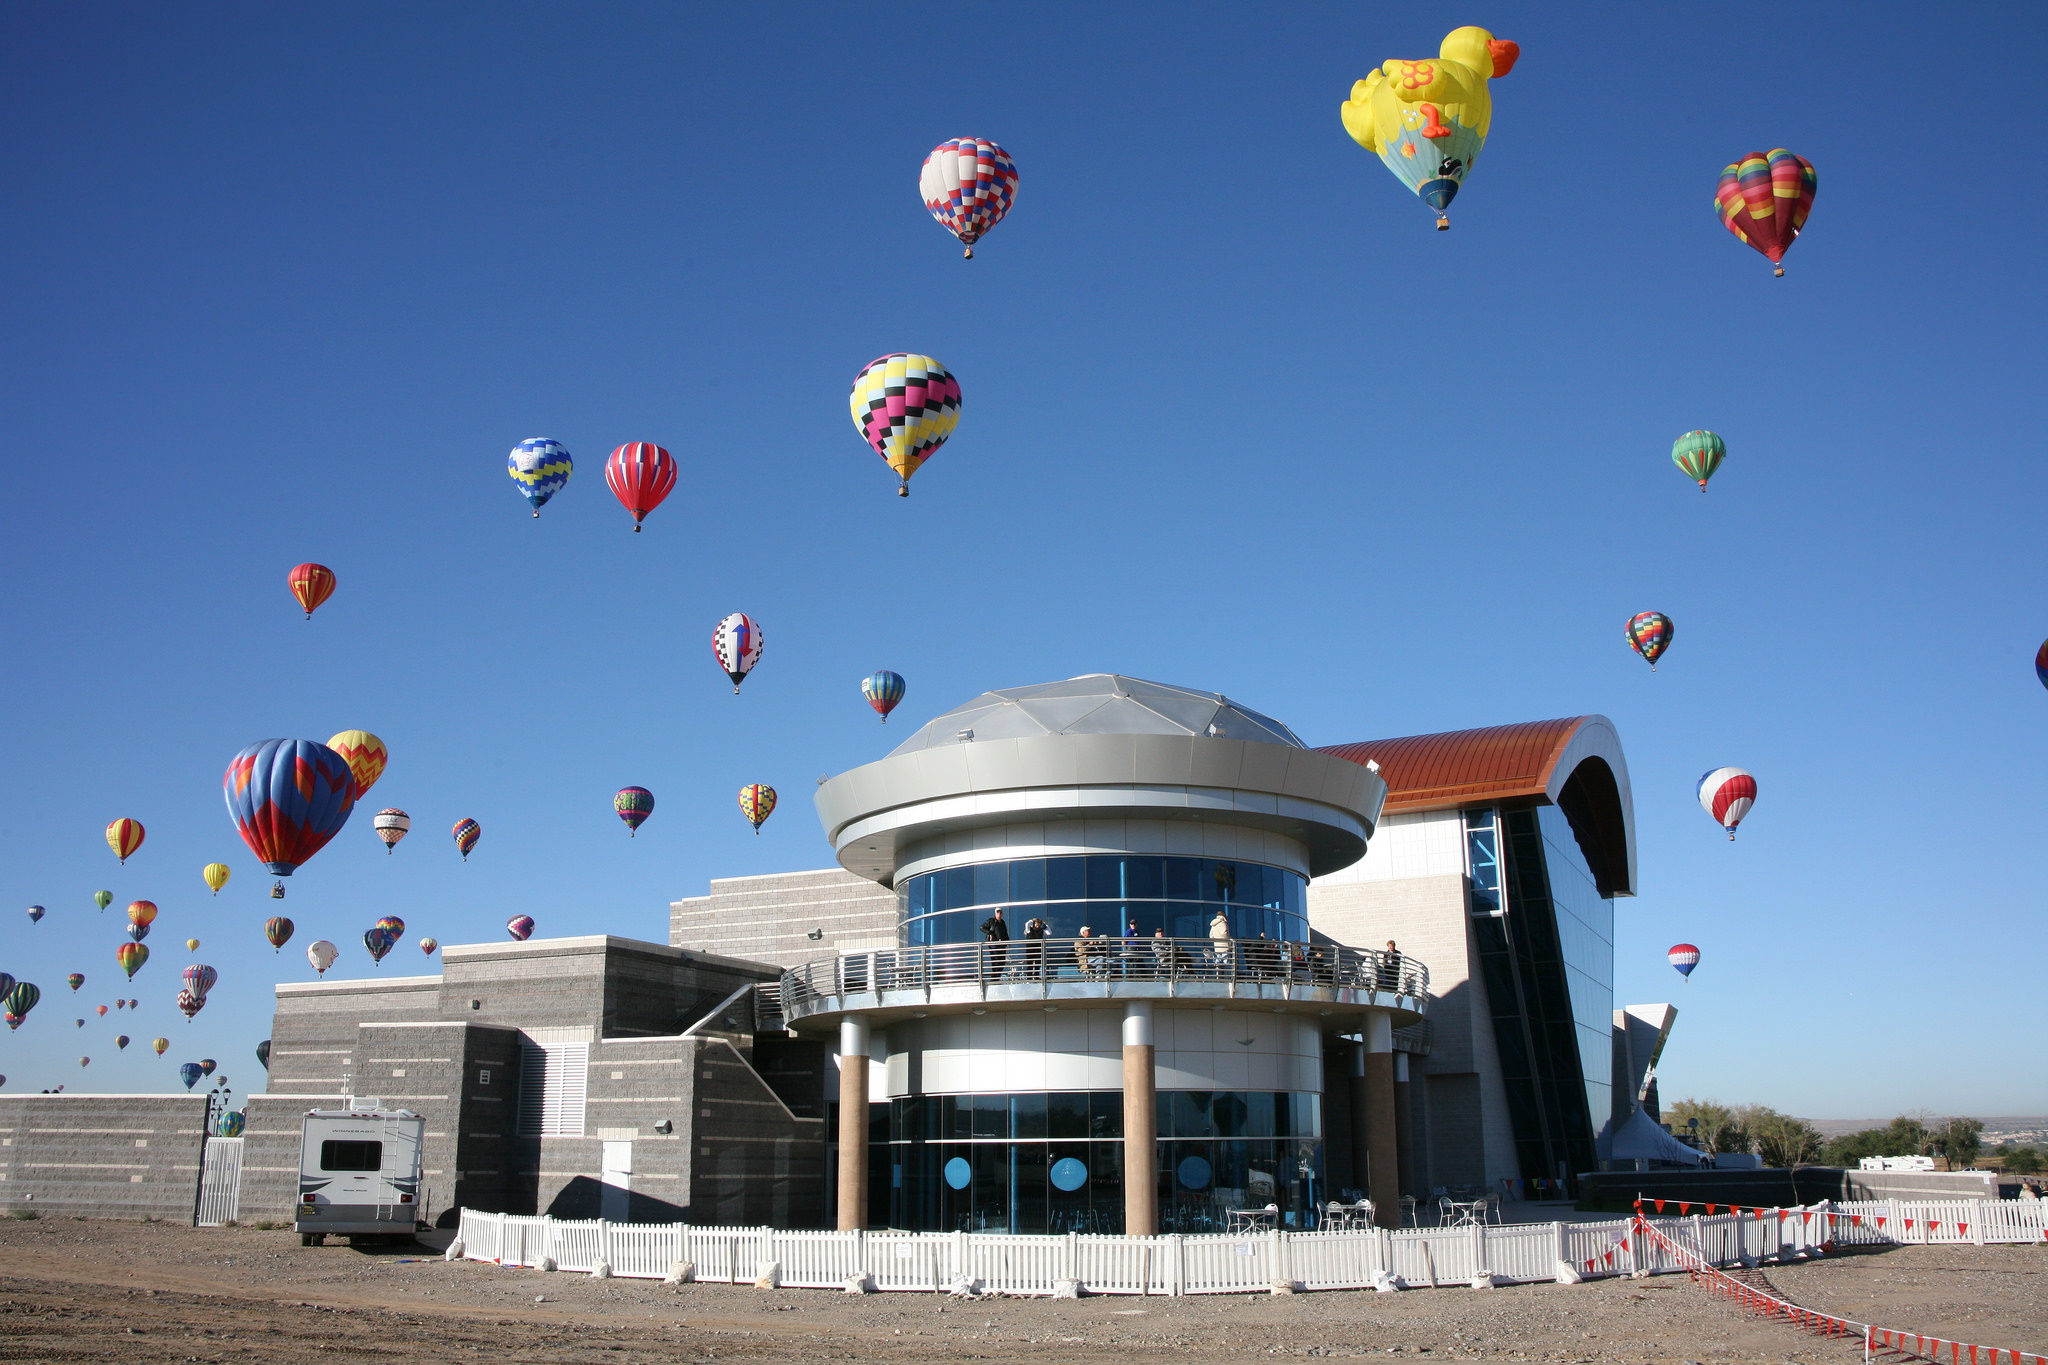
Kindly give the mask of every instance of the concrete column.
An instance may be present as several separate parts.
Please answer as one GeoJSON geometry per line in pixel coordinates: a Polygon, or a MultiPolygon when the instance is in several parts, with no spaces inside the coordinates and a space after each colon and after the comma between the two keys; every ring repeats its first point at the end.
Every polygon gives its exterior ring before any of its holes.
{"type": "Polygon", "coordinates": [[[1127,1002],[1123,1024],[1124,1114],[1126,1235],[1155,1236],[1158,1224],[1156,1154],[1156,1080],[1152,1009],[1150,1002],[1127,1002]]]}
{"type": "Polygon", "coordinates": [[[1416,1151],[1412,1086],[1410,1079],[1410,1054],[1396,1051],[1393,1056],[1399,1187],[1403,1194],[1416,1194],[1420,1192],[1416,1176],[1414,1156],[1416,1151]]]}
{"type": "Polygon", "coordinates": [[[869,1030],[867,1019],[849,1016],[842,1018],[840,1036],[839,1150],[837,1188],[837,1226],[839,1230],[864,1229],[868,1210],[869,1030]]]}
{"type": "Polygon", "coordinates": [[[1399,1227],[1399,1168],[1396,1103],[1391,1017],[1382,1011],[1367,1014],[1363,1028],[1362,1063],[1368,1174],[1367,1196],[1373,1201],[1376,1221],[1381,1227],[1399,1227]]]}
{"type": "Polygon", "coordinates": [[[1349,1045],[1349,1064],[1347,1068],[1346,1098],[1349,1108],[1350,1159],[1353,1184],[1363,1191],[1370,1191],[1370,1166],[1369,1147],[1370,1111],[1365,1079],[1366,1065],[1366,1049],[1363,1042],[1349,1045]]]}

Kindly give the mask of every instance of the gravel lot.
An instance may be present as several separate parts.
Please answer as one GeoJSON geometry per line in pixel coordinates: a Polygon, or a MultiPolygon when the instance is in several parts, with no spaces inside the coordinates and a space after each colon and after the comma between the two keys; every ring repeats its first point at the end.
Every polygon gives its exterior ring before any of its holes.
{"type": "MultiPolygon", "coordinates": [[[[442,1261],[428,1249],[301,1248],[291,1232],[50,1219],[0,1224],[0,1360],[154,1362],[444,1362],[486,1358],[507,1362],[762,1362],[1023,1360],[1057,1362],[1221,1361],[1273,1355],[1669,1363],[1743,1361],[1855,1362],[1860,1350],[1745,1317],[1676,1276],[1559,1286],[1167,1299],[959,1300],[904,1294],[852,1297],[834,1292],[610,1280],[442,1261]]],[[[1775,1284],[1810,1306],[2007,1347],[2048,1351],[2048,1250],[2022,1247],[1907,1248],[1767,1270],[1775,1284]]]]}

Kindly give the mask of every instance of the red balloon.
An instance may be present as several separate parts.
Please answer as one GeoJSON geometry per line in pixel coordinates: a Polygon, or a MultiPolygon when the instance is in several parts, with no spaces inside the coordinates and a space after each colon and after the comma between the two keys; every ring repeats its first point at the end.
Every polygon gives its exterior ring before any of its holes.
{"type": "Polygon", "coordinates": [[[636,533],[644,517],[660,505],[672,490],[677,480],[677,467],[669,451],[652,443],[631,442],[617,448],[607,460],[606,477],[608,485],[621,504],[634,516],[636,533]]]}
{"type": "Polygon", "coordinates": [[[288,574],[288,585],[305,612],[307,619],[335,591],[336,577],[332,570],[323,565],[309,562],[296,565],[288,574]]]}

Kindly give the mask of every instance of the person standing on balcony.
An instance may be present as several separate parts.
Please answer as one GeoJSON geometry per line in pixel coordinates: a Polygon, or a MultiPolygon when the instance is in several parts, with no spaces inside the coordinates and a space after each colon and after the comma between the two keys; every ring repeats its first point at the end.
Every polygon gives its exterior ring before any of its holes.
{"type": "Polygon", "coordinates": [[[1049,932],[1049,926],[1043,918],[1033,917],[1027,921],[1023,933],[1024,940],[1025,975],[1032,979],[1044,980],[1044,964],[1045,942],[1049,932]]]}
{"type": "Polygon", "coordinates": [[[1073,951],[1078,973],[1083,979],[1093,979],[1100,969],[1096,962],[1103,948],[1095,939],[1090,926],[1083,925],[1079,928],[1073,951]]]}
{"type": "Polygon", "coordinates": [[[1155,929],[1150,946],[1152,952],[1154,973],[1157,978],[1170,979],[1174,974],[1174,943],[1166,937],[1164,929],[1155,929]]]}
{"type": "Polygon", "coordinates": [[[1212,917],[1208,926],[1208,937],[1211,942],[1217,976],[1221,978],[1228,975],[1228,967],[1232,952],[1228,919],[1224,911],[1220,909],[1212,917]]]}
{"type": "Polygon", "coordinates": [[[1011,937],[1001,907],[996,907],[989,918],[983,921],[979,927],[980,934],[989,945],[987,952],[990,976],[998,978],[1004,975],[1007,959],[1007,945],[1011,937]]]}
{"type": "Polygon", "coordinates": [[[1388,940],[1379,962],[1377,985],[1379,990],[1399,995],[1403,960],[1394,940],[1388,940]]]}

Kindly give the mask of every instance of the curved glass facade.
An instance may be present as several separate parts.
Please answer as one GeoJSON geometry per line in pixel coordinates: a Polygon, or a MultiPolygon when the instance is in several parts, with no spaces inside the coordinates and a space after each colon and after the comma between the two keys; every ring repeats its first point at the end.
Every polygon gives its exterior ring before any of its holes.
{"type": "MultiPolygon", "coordinates": [[[[1122,1091],[927,1096],[896,1099],[889,1103],[888,1139],[871,1143],[871,1189],[887,1189],[887,1225],[915,1230],[1032,1233],[1121,1233],[1124,1219],[1122,1091]]],[[[1312,1093],[1232,1092],[1162,1092],[1158,1097],[1158,1185],[1161,1232],[1224,1232],[1230,1210],[1279,1205],[1281,1227],[1310,1227],[1321,1195],[1321,1097],[1312,1093]]]]}
{"type": "Polygon", "coordinates": [[[1305,877],[1283,868],[1237,860],[1111,854],[998,861],[934,872],[906,879],[899,888],[900,943],[912,947],[976,941],[980,925],[995,907],[1003,908],[1012,938],[1020,938],[1029,918],[1044,917],[1052,938],[1073,938],[1084,925],[1098,937],[1151,937],[1156,929],[1173,938],[1203,939],[1217,910],[1226,913],[1232,938],[1306,942],[1305,877]]]}

